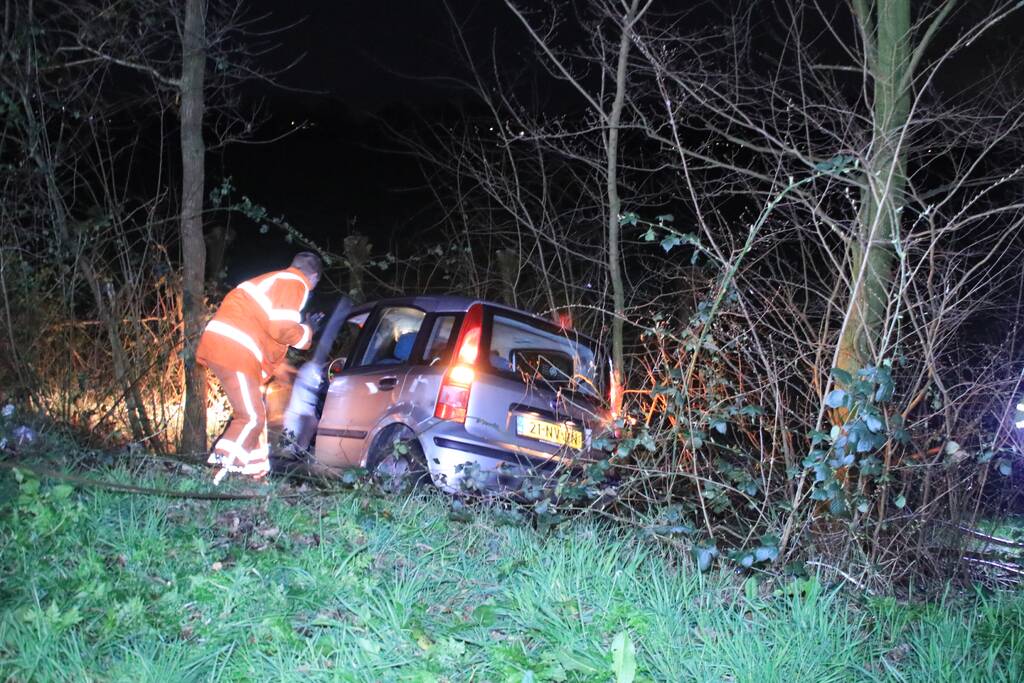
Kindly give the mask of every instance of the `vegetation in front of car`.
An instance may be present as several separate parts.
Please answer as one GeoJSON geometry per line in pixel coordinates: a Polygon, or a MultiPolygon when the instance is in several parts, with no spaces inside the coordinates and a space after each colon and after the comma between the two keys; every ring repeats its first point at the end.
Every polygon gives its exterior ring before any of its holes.
{"type": "MultiPolygon", "coordinates": [[[[772,577],[764,573],[699,572],[693,563],[650,539],[593,518],[577,518],[539,532],[503,510],[485,509],[458,522],[447,499],[430,494],[381,499],[356,488],[331,497],[276,481],[259,487],[265,500],[215,502],[128,495],[40,480],[26,472],[3,472],[0,517],[0,670],[7,680],[287,680],[303,678],[381,681],[745,681],[948,680],[1015,681],[1024,676],[1024,595],[1005,593],[950,595],[939,602],[915,605],[843,591],[809,573],[772,577]]],[[[90,477],[188,492],[208,488],[203,475],[143,467],[94,471],[90,477]]],[[[232,481],[225,491],[255,490],[232,481]]]]}

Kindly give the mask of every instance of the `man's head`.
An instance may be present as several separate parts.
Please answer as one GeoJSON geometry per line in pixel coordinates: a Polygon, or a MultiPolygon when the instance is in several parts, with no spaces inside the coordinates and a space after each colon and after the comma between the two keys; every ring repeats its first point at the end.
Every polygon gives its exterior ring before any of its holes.
{"type": "Polygon", "coordinates": [[[302,272],[309,280],[312,287],[315,287],[320,277],[322,266],[321,258],[316,254],[312,252],[301,252],[296,254],[291,263],[291,267],[295,268],[302,272]]]}

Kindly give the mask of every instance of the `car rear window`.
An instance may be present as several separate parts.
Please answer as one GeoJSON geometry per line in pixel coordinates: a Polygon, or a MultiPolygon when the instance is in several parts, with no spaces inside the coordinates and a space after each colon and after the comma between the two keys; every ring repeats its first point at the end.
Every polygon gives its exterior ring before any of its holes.
{"type": "Polygon", "coordinates": [[[598,388],[598,365],[594,352],[583,338],[576,337],[571,331],[554,332],[530,321],[496,313],[492,317],[488,362],[495,370],[516,376],[525,383],[547,385],[557,388],[566,387],[595,396],[599,395],[598,388]]]}

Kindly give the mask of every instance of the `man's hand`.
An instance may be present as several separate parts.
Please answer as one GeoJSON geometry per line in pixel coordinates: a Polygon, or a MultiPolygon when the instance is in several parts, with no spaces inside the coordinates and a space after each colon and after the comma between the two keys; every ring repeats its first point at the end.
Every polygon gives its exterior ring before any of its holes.
{"type": "Polygon", "coordinates": [[[315,333],[319,331],[323,323],[325,315],[322,311],[310,314],[307,318],[307,322],[315,333]]]}

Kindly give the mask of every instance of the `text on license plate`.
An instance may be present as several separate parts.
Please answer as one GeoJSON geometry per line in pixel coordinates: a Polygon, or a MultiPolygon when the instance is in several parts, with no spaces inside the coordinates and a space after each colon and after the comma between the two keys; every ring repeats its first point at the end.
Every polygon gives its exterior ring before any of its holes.
{"type": "Polygon", "coordinates": [[[517,435],[536,439],[545,442],[568,446],[578,450],[583,448],[583,435],[581,431],[560,423],[543,420],[531,416],[519,415],[516,418],[516,429],[517,435]]]}

